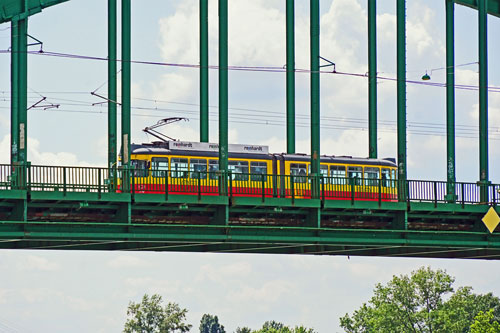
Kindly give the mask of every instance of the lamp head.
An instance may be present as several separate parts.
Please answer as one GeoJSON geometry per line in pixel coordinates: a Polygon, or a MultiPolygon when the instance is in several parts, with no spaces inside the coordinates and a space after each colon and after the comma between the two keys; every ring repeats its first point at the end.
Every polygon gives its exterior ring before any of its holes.
{"type": "Polygon", "coordinates": [[[422,80],[425,81],[427,81],[431,79],[431,78],[426,71],[425,75],[422,76],[422,80]]]}

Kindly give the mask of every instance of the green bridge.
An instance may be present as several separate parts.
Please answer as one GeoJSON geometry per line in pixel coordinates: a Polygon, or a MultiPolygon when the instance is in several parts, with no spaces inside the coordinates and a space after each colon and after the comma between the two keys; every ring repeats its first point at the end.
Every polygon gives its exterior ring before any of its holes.
{"type": "MultiPolygon", "coordinates": [[[[396,0],[397,28],[397,149],[398,179],[388,186],[385,180],[360,180],[322,177],[320,171],[320,75],[322,66],[336,66],[319,55],[320,0],[310,0],[311,103],[310,108],[311,138],[311,173],[307,181],[315,191],[301,191],[299,181],[293,176],[286,176],[292,191],[284,191],[277,187],[269,188],[269,183],[278,184],[283,176],[267,175],[268,181],[262,181],[260,186],[234,183],[228,170],[228,0],[219,0],[218,82],[219,86],[219,159],[220,171],[217,175],[217,192],[208,193],[202,179],[194,177],[166,185],[170,178],[166,176],[159,193],[141,193],[141,179],[136,176],[130,162],[131,124],[131,0],[121,0],[121,57],[117,56],[117,0],[108,0],[108,117],[108,163],[106,168],[93,168],[31,165],[27,155],[28,119],[27,115],[28,30],[29,17],[67,0],[0,0],[0,23],[11,22],[11,134],[10,165],[0,165],[0,247],[8,249],[126,250],[266,253],[500,259],[500,234],[493,232],[498,222],[500,186],[491,183],[489,176],[488,145],[487,15],[500,16],[500,0],[441,0],[446,9],[446,96],[447,140],[446,181],[408,180],[407,173],[406,67],[406,0],[396,0]],[[465,5],[478,10],[479,112],[479,174],[477,183],[457,183],[455,172],[455,88],[454,5],[465,5]],[[121,102],[117,98],[117,64],[121,65],[121,102]],[[118,138],[122,145],[122,165],[117,169],[118,138]],[[121,109],[121,134],[117,130],[117,108],[121,109]],[[489,210],[488,227],[482,221],[489,210]]],[[[377,159],[377,71],[376,0],[368,0],[368,71],[367,76],[369,129],[368,156],[377,159]]],[[[294,0],[286,0],[286,93],[287,153],[295,154],[295,43],[294,0]]],[[[207,142],[209,135],[209,116],[208,1],[200,0],[200,142],[207,142]]]]}
{"type": "Polygon", "coordinates": [[[0,213],[2,217],[0,224],[1,248],[109,250],[194,251],[352,255],[405,256],[456,258],[495,258],[500,255],[500,235],[489,233],[481,220],[489,208],[500,204],[500,185],[490,185],[486,188],[474,183],[456,183],[456,201],[451,203],[447,198],[447,183],[435,181],[409,181],[386,184],[387,180],[361,180],[327,177],[308,177],[308,183],[319,183],[319,192],[315,195],[300,188],[299,176],[287,176],[287,184],[296,184],[292,191],[281,191],[268,185],[280,181],[276,175],[253,175],[274,180],[251,185],[247,182],[222,181],[220,177],[212,182],[228,184],[227,188],[218,188],[217,192],[207,192],[209,178],[192,177],[160,179],[162,193],[141,193],[141,177],[135,177],[134,170],[100,168],[2,165],[0,169],[0,213]],[[116,185],[120,175],[130,174],[130,184],[126,187],[116,185]]]}

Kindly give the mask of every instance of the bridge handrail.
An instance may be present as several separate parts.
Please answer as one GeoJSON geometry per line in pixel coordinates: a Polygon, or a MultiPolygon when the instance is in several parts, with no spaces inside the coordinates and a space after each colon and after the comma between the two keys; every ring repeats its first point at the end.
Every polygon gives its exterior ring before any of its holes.
{"type": "Polygon", "coordinates": [[[246,196],[267,198],[272,197],[298,199],[320,199],[388,201],[430,202],[437,203],[453,202],[463,204],[484,204],[497,205],[500,201],[500,185],[496,184],[483,185],[478,183],[456,182],[451,184],[444,181],[410,180],[403,182],[393,179],[357,178],[333,177],[306,175],[280,175],[236,172],[235,170],[225,173],[202,170],[162,170],[111,168],[101,167],[28,165],[0,164],[0,190],[54,191],[73,192],[97,192],[102,193],[123,192],[136,194],[141,193],[184,194],[203,195],[246,196]],[[221,189],[218,184],[225,184],[221,189]]]}

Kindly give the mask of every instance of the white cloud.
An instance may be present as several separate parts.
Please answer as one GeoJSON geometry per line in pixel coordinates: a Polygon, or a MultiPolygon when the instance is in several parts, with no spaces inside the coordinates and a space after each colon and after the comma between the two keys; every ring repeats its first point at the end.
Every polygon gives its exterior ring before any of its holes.
{"type": "Polygon", "coordinates": [[[16,264],[17,269],[24,271],[59,271],[60,267],[57,262],[48,260],[48,259],[42,256],[30,255],[26,256],[16,264]]]}
{"type": "Polygon", "coordinates": [[[153,84],[153,93],[154,99],[166,101],[180,101],[189,100],[189,97],[193,94],[193,90],[197,90],[197,87],[195,86],[196,78],[195,73],[191,73],[183,72],[182,74],[176,73],[167,73],[162,75],[158,84],[153,84]]]}
{"type": "Polygon", "coordinates": [[[200,270],[197,277],[196,281],[203,281],[207,279],[211,281],[218,282],[224,282],[230,280],[237,279],[243,277],[248,277],[252,273],[252,269],[251,265],[247,262],[237,262],[230,265],[216,266],[210,264],[206,264],[200,267],[200,270]]]}
{"type": "Polygon", "coordinates": [[[231,292],[226,298],[236,302],[254,302],[259,304],[260,306],[267,307],[286,296],[290,296],[294,293],[293,290],[296,285],[288,280],[274,280],[266,282],[261,287],[253,287],[246,285],[239,290],[231,292]]]}
{"type": "MultiPolygon", "coordinates": [[[[30,137],[28,140],[28,160],[34,165],[66,166],[91,166],[91,164],[84,161],[79,160],[75,153],[65,152],[59,152],[57,153],[40,151],[40,142],[36,139],[30,137]]],[[[10,163],[10,135],[6,135],[0,142],[0,163],[10,163]]]]}
{"type": "Polygon", "coordinates": [[[114,268],[136,268],[146,266],[148,266],[148,262],[136,256],[130,255],[118,255],[120,256],[114,258],[109,261],[108,262],[109,267],[114,268]]]}
{"type": "Polygon", "coordinates": [[[158,279],[150,277],[129,277],[124,280],[124,282],[127,287],[127,291],[130,294],[134,294],[137,296],[141,296],[146,293],[151,294],[159,294],[163,296],[167,299],[172,299],[172,295],[177,295],[178,292],[184,290],[181,288],[182,284],[181,280],[174,281],[163,279],[158,279]]]}

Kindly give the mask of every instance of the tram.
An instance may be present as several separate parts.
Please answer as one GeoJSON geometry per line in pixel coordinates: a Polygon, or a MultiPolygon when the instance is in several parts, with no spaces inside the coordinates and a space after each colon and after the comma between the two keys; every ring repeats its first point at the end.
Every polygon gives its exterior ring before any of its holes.
{"type": "Polygon", "coordinates": [[[219,171],[218,144],[180,141],[166,141],[131,145],[131,165],[133,169],[133,187],[136,193],[157,193],[218,195],[221,190],[219,186],[223,184],[225,192],[235,196],[283,197],[310,198],[315,185],[315,179],[319,179],[318,185],[322,196],[329,199],[349,199],[354,195],[357,199],[391,201],[397,199],[396,182],[396,174],[397,166],[394,159],[379,159],[357,158],[349,156],[320,156],[320,177],[312,177],[310,167],[310,156],[305,154],[270,153],[268,146],[256,145],[230,144],[228,154],[228,168],[229,174],[226,180],[222,179],[219,171]]]}

